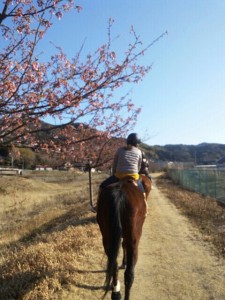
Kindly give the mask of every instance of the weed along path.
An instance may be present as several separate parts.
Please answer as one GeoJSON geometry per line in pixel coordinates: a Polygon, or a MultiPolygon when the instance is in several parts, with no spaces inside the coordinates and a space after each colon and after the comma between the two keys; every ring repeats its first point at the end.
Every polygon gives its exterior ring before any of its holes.
{"type": "MultiPolygon", "coordinates": [[[[191,224],[169,201],[155,185],[148,200],[149,206],[149,212],[144,225],[143,232],[139,248],[139,258],[135,270],[135,280],[132,289],[131,296],[131,300],[225,300],[225,264],[224,260],[215,257],[211,248],[202,241],[200,233],[191,224]]],[[[72,298],[72,294],[68,295],[62,299],[74,299],[79,300],[100,299],[103,294],[101,287],[104,281],[104,274],[102,271],[105,265],[101,243],[101,238],[95,240],[96,251],[94,256],[89,258],[89,272],[84,275],[79,289],[79,296],[76,290],[76,297],[72,298]]],[[[124,296],[123,281],[123,271],[120,269],[120,277],[122,289],[122,293],[124,296]]],[[[105,299],[110,299],[110,292],[105,299]]]]}

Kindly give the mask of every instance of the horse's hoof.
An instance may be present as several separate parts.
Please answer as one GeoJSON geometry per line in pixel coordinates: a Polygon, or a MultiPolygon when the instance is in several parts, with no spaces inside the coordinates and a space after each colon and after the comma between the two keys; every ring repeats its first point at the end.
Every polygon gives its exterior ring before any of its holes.
{"type": "Polygon", "coordinates": [[[111,299],[114,300],[120,300],[121,298],[121,293],[119,292],[112,292],[111,299]]]}

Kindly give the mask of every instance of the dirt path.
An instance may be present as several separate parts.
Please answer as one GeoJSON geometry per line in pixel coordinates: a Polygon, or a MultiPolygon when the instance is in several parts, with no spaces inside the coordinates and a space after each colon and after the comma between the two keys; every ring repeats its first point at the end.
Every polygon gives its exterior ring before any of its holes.
{"type": "Polygon", "coordinates": [[[220,300],[225,299],[225,262],[213,256],[212,251],[201,240],[201,236],[185,217],[180,214],[173,204],[172,205],[155,186],[149,199],[149,214],[144,225],[143,233],[139,249],[139,258],[136,269],[136,276],[133,291],[132,300],[165,300],[169,299],[180,300],[220,300]]]}
{"type": "MultiPolygon", "coordinates": [[[[145,222],[142,236],[139,248],[139,257],[135,272],[135,281],[132,290],[131,300],[225,300],[225,261],[214,256],[212,250],[209,246],[202,242],[201,236],[185,217],[181,215],[174,205],[154,186],[148,201],[149,205],[149,213],[145,222]]],[[[98,255],[94,257],[89,257],[89,270],[83,271],[84,274],[74,291],[75,299],[71,294],[65,295],[60,299],[75,300],[86,300],[93,299],[100,300],[102,295],[101,285],[104,280],[104,275],[103,271],[105,264],[100,238],[96,243],[98,255]]],[[[123,271],[120,271],[120,276],[123,296],[123,271]]],[[[106,300],[110,300],[110,293],[106,296],[106,300]]]]}

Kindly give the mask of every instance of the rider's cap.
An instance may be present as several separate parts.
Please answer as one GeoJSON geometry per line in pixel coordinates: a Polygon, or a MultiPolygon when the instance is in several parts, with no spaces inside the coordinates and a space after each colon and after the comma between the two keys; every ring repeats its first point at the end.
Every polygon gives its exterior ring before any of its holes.
{"type": "Polygon", "coordinates": [[[139,138],[137,133],[132,133],[128,135],[127,140],[127,144],[134,146],[138,146],[136,145],[141,143],[141,142],[140,138],[139,138]]]}

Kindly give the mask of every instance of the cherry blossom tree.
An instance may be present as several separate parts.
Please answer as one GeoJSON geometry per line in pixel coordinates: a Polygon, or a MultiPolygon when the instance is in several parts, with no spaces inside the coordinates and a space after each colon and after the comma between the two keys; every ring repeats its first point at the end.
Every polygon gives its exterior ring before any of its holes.
{"type": "Polygon", "coordinates": [[[61,0],[5,0],[0,6],[0,122],[0,145],[23,144],[33,146],[59,153],[65,156],[69,155],[75,159],[89,157],[98,165],[107,162],[112,156],[112,138],[124,136],[135,123],[140,110],[134,107],[132,101],[125,96],[120,99],[114,98],[114,91],[126,84],[138,83],[149,70],[151,66],[142,66],[138,64],[138,59],[155,41],[144,49],[139,38],[132,28],[131,32],[132,40],[123,56],[117,57],[116,51],[112,49],[111,32],[113,20],[109,20],[108,35],[108,40],[93,53],[89,53],[84,59],[82,49],[71,59],[58,46],[56,54],[52,54],[51,59],[47,62],[42,60],[42,56],[38,51],[38,44],[44,37],[48,29],[52,26],[53,18],[62,18],[65,13],[73,9],[80,13],[81,7],[75,5],[73,1],[61,0]],[[49,116],[55,119],[55,126],[42,123],[49,116]],[[45,131],[51,131],[51,138],[43,140],[41,133],[45,131]]]}

